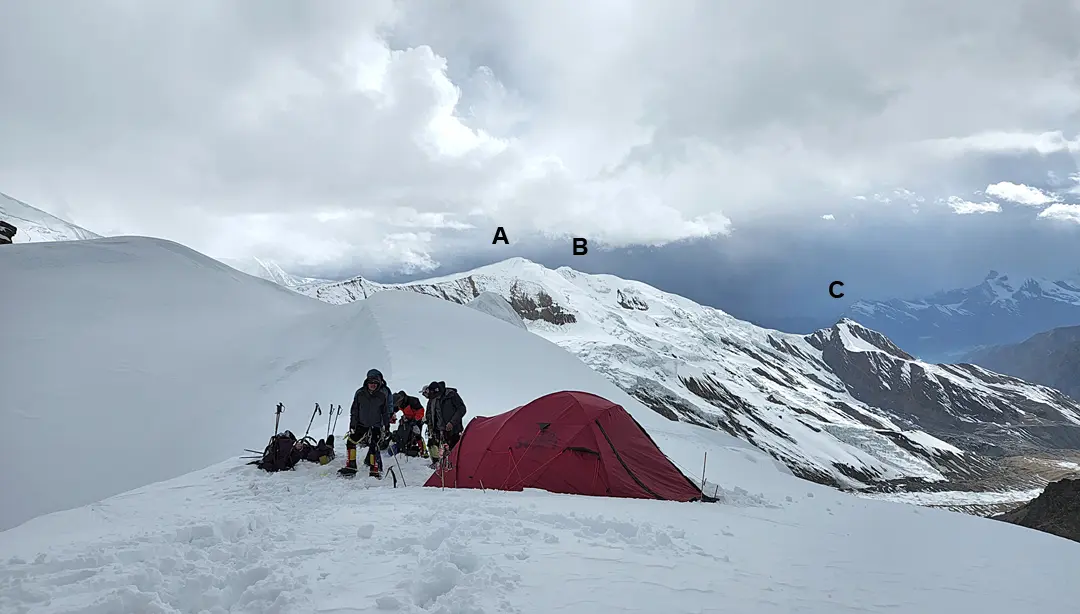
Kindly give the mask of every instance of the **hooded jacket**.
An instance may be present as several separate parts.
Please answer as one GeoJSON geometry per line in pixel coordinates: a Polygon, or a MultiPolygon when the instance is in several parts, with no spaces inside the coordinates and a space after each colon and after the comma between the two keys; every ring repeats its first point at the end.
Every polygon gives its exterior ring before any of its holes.
{"type": "Polygon", "coordinates": [[[413,396],[404,395],[400,404],[395,407],[395,410],[400,409],[404,418],[420,422],[424,421],[425,411],[424,406],[418,398],[413,396]]]}
{"type": "Polygon", "coordinates": [[[367,374],[364,385],[356,390],[350,410],[350,431],[355,433],[361,429],[375,427],[388,429],[393,404],[391,391],[378,370],[372,369],[367,374]],[[373,379],[379,381],[380,385],[375,391],[369,391],[366,384],[373,379]]]}
{"type": "Polygon", "coordinates": [[[430,431],[443,432],[447,424],[451,424],[451,433],[460,434],[463,430],[463,418],[466,413],[466,406],[463,400],[455,388],[446,388],[444,383],[439,382],[434,395],[428,400],[426,422],[430,431]]]}

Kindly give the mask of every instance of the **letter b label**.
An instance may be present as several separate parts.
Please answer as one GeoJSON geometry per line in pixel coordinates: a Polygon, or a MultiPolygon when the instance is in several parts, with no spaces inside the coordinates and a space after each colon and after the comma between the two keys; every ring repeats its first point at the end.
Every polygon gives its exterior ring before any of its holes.
{"type": "Polygon", "coordinates": [[[583,238],[573,238],[573,255],[583,255],[587,254],[588,250],[587,244],[587,240],[583,238]]]}

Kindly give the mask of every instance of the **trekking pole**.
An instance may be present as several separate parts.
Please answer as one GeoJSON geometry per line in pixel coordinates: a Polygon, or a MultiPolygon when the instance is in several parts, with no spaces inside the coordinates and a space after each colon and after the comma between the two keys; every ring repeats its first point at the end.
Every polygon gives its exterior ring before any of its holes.
{"type": "Polygon", "coordinates": [[[328,420],[327,439],[331,433],[331,421],[334,415],[334,406],[331,402],[330,408],[328,412],[328,420]]]}
{"type": "Polygon", "coordinates": [[[305,439],[308,435],[316,414],[321,415],[322,411],[318,403],[316,401],[315,405],[315,409],[312,415],[307,428],[304,435],[305,439]]]}
{"type": "Polygon", "coordinates": [[[404,474],[401,469],[396,453],[393,457],[397,466],[398,471],[397,473],[401,475],[401,479],[403,483],[403,487],[407,487],[407,483],[406,483],[404,474]]]}
{"type": "Polygon", "coordinates": [[[336,423],[337,425],[338,418],[341,414],[342,410],[342,408],[341,404],[338,404],[338,405],[334,419],[333,424],[333,429],[336,433],[336,423]]]}
{"type": "Polygon", "coordinates": [[[275,413],[276,418],[275,419],[275,430],[274,435],[277,435],[279,431],[279,427],[280,417],[281,413],[283,413],[284,409],[283,403],[279,402],[277,405],[275,413]]]}

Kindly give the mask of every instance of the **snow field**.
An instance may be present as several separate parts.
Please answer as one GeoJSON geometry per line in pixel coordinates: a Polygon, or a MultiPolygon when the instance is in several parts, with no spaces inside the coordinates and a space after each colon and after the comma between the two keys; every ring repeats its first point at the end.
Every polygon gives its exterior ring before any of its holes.
{"type": "Polygon", "coordinates": [[[1080,559],[1080,549],[1070,542],[1010,525],[948,512],[867,501],[838,494],[794,491],[778,501],[694,504],[559,495],[538,491],[516,493],[419,487],[429,473],[421,459],[399,459],[409,487],[359,476],[349,479],[336,477],[337,462],[325,467],[302,462],[296,471],[269,475],[233,460],[77,509],[47,515],[0,534],[0,612],[67,614],[212,612],[440,612],[446,614],[497,612],[520,614],[559,612],[752,612],[756,614],[878,612],[933,614],[1066,611],[1080,594],[1069,580],[1080,559]]]}

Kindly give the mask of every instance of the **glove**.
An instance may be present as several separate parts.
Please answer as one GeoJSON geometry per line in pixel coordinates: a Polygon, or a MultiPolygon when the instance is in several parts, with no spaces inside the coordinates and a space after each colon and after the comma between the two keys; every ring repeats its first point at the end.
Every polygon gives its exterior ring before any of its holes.
{"type": "Polygon", "coordinates": [[[412,432],[416,435],[421,435],[421,429],[419,426],[415,425],[412,428],[412,432]]]}

